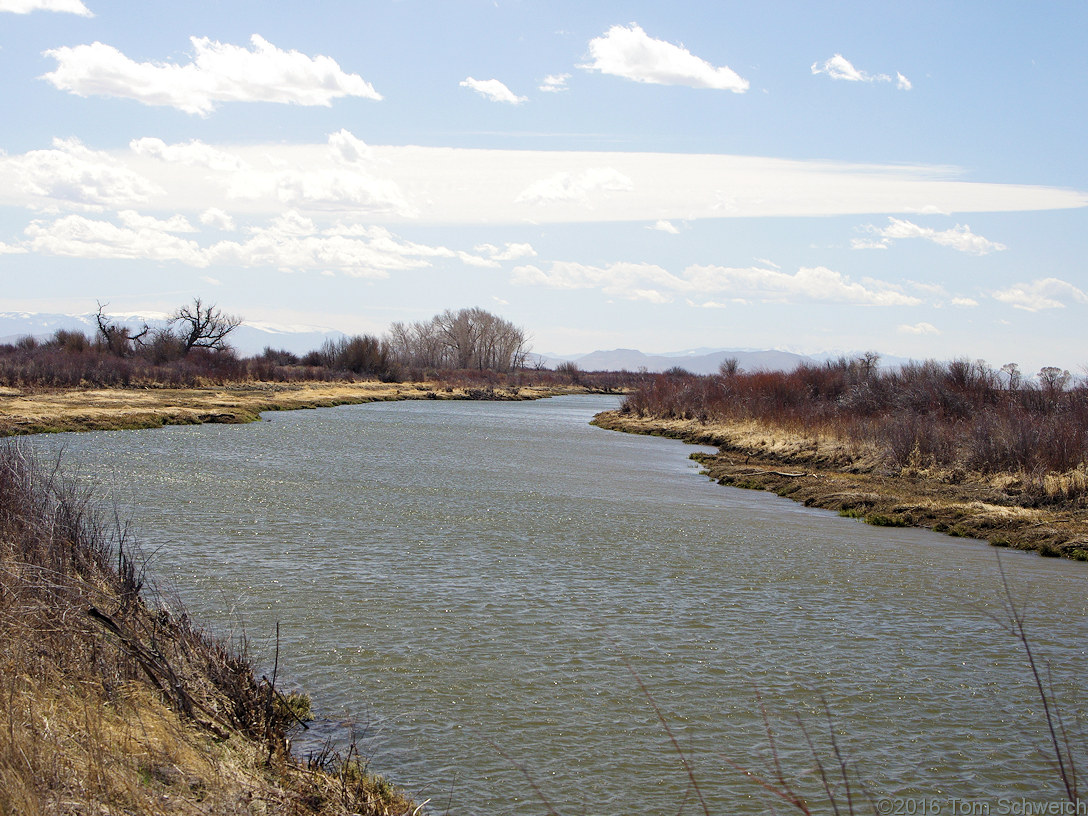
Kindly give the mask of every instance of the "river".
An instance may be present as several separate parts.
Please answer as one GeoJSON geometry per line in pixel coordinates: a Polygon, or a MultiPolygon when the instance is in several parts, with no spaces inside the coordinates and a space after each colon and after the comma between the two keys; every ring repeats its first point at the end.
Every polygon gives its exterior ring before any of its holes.
{"type": "Polygon", "coordinates": [[[534,814],[582,814],[702,812],[658,711],[692,766],[711,813],[764,813],[775,800],[736,768],[771,774],[775,754],[802,791],[816,792],[819,776],[802,725],[829,771],[838,772],[829,734],[873,797],[897,797],[894,807],[917,807],[918,798],[996,804],[1003,797],[1053,801],[1059,784],[1045,757],[1046,728],[1026,660],[1008,632],[998,555],[1017,603],[1027,610],[1032,645],[1052,666],[1054,693],[1071,711],[1084,703],[1074,684],[1088,665],[1088,564],[1036,557],[920,530],[876,528],[765,493],[720,487],[701,475],[682,442],[603,431],[587,424],[593,413],[617,405],[613,397],[566,397],[532,402],[403,402],[266,414],[261,423],[33,437],[42,451],[62,450],[69,470],[99,485],[99,493],[133,523],[155,580],[215,632],[246,635],[262,666],[270,664],[280,622],[280,677],[311,694],[323,721],[298,744],[355,727],[373,766],[430,803],[431,813],[534,814]]]}

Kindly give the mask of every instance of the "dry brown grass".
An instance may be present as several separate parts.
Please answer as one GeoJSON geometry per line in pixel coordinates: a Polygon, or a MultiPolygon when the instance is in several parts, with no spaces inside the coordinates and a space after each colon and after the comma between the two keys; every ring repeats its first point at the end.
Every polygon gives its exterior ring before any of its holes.
{"type": "Polygon", "coordinates": [[[950,534],[983,539],[995,544],[1088,561],[1088,512],[1082,500],[1088,476],[1084,469],[1038,476],[1021,473],[986,474],[914,464],[888,473],[885,460],[874,446],[864,446],[818,434],[763,427],[749,420],[731,424],[642,417],[617,411],[598,414],[593,423],[608,429],[665,436],[720,447],[718,455],[696,455],[710,477],[724,485],[769,490],[811,506],[837,511],[872,523],[926,527],[950,534]],[[1052,500],[1040,505],[1032,499],[1043,489],[1052,500]]]}
{"type": "Polygon", "coordinates": [[[484,389],[446,386],[431,382],[389,384],[377,382],[345,383],[270,383],[252,382],[202,388],[0,390],[0,436],[62,431],[134,429],[174,424],[195,424],[208,422],[239,423],[255,421],[263,411],[324,407],[390,400],[415,399],[485,399],[516,400],[531,399],[563,393],[584,393],[586,389],[575,386],[545,386],[484,389]]]}
{"type": "Polygon", "coordinates": [[[56,469],[34,461],[24,449],[8,441],[0,446],[0,709],[0,814],[285,814],[289,816],[412,813],[416,806],[381,779],[368,774],[358,761],[304,769],[288,754],[285,730],[291,718],[269,681],[257,679],[247,659],[195,627],[185,614],[146,601],[141,572],[123,531],[104,523],[86,497],[67,484],[56,469]]]}

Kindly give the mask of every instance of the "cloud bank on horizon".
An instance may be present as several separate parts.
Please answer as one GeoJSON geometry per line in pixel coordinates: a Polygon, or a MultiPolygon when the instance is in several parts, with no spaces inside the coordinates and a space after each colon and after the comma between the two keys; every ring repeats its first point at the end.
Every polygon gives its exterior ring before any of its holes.
{"type": "MultiPolygon", "coordinates": [[[[1075,366],[1088,304],[1083,264],[1088,176],[1060,158],[1075,148],[1076,99],[1085,97],[1065,63],[1085,60],[1063,22],[1035,21],[1021,32],[1066,60],[1038,75],[963,62],[993,44],[977,38],[961,60],[931,56],[920,17],[886,28],[831,31],[820,18],[799,14],[786,27],[811,38],[815,54],[766,35],[768,9],[728,15],[709,2],[689,2],[670,20],[643,7],[640,21],[605,23],[572,3],[558,3],[546,24],[507,4],[460,14],[427,2],[434,25],[420,25],[401,3],[383,4],[384,17],[354,20],[350,4],[334,3],[325,11],[338,27],[287,9],[255,13],[233,3],[164,11],[174,24],[144,28],[127,3],[100,9],[76,0],[0,0],[12,23],[0,43],[16,80],[17,117],[0,126],[0,308],[79,309],[80,299],[108,297],[150,310],[176,300],[176,293],[212,286],[219,301],[254,318],[380,331],[386,322],[455,306],[498,303],[552,351],[585,351],[584,344],[658,349],[700,345],[770,345],[804,351],[876,348],[907,356],[1058,354],[1075,366]],[[988,96],[1056,115],[1038,93],[1063,101],[1061,127],[983,104],[988,96]],[[1015,135],[1024,128],[1051,147],[1024,154],[1015,135]],[[976,138],[968,148],[948,135],[963,131],[976,138]]],[[[998,25],[1001,11],[970,3],[961,19],[986,11],[998,25]]]]}

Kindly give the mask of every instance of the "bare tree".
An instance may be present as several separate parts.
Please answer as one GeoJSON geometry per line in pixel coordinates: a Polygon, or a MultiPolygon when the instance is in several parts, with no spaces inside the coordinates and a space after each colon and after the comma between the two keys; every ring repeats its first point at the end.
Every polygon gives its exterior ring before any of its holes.
{"type": "Polygon", "coordinates": [[[1022,381],[1022,374],[1018,364],[1014,362],[1004,364],[1000,370],[1007,375],[1008,381],[1007,386],[1009,391],[1014,391],[1020,388],[1022,381]]]}
{"type": "Polygon", "coordinates": [[[178,337],[183,346],[185,355],[195,348],[205,348],[217,351],[223,351],[227,348],[226,337],[244,321],[241,317],[225,314],[213,304],[205,305],[199,297],[194,299],[193,304],[180,307],[173,312],[170,319],[171,326],[179,325],[178,337]]]}
{"type": "Polygon", "coordinates": [[[145,323],[140,331],[134,334],[128,327],[116,325],[105,313],[105,308],[109,305],[98,302],[98,309],[96,315],[96,320],[99,338],[108,351],[121,357],[126,357],[133,353],[135,346],[142,344],[142,340],[151,331],[145,323]]]}
{"type": "Polygon", "coordinates": [[[1071,379],[1071,375],[1069,371],[1052,366],[1046,366],[1041,369],[1037,376],[1045,393],[1052,398],[1061,392],[1065,390],[1071,379]]]}

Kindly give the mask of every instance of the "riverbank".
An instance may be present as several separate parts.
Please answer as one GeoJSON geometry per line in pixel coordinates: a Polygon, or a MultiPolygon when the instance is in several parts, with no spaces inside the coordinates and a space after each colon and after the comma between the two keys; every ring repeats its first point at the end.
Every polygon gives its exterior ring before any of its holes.
{"type": "Polygon", "coordinates": [[[1043,555],[1088,560],[1088,511],[1071,501],[1062,502],[1063,479],[1075,479],[1077,475],[1054,476],[1053,501],[1041,506],[1024,506],[1017,474],[1000,474],[988,477],[964,472],[908,467],[893,475],[884,471],[877,451],[850,447],[830,438],[767,429],[754,424],[707,424],[692,420],[667,420],[609,411],[597,415],[592,423],[610,430],[664,436],[719,448],[719,454],[693,456],[719,484],[770,491],[813,507],[835,511],[878,526],[917,526],[952,535],[982,539],[996,546],[1036,551],[1043,555]]]}
{"type": "Polygon", "coordinates": [[[24,389],[0,388],[0,437],[66,431],[135,429],[184,424],[254,422],[265,411],[303,409],[392,400],[421,399],[448,399],[525,400],[565,394],[589,393],[590,389],[580,386],[455,387],[433,382],[387,384],[378,382],[314,382],[292,383],[247,382],[229,385],[192,388],[24,389]]]}
{"type": "Polygon", "coordinates": [[[286,814],[290,816],[334,816],[418,813],[415,803],[380,777],[370,774],[357,754],[344,757],[332,752],[303,762],[290,754],[287,736],[307,709],[305,697],[285,694],[266,676],[257,677],[246,653],[201,631],[175,602],[168,603],[145,583],[144,562],[124,530],[97,512],[86,491],[67,482],[54,464],[37,462],[26,448],[10,440],[0,443],[0,697],[5,702],[0,724],[0,813],[33,816],[37,814],[286,814]]]}

